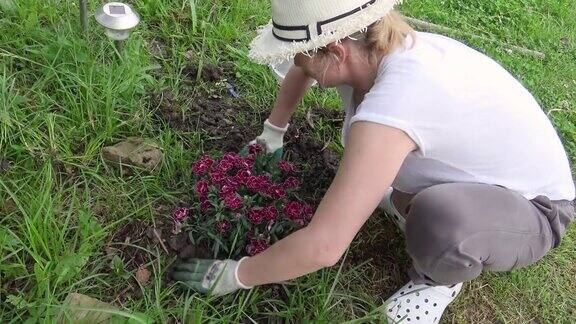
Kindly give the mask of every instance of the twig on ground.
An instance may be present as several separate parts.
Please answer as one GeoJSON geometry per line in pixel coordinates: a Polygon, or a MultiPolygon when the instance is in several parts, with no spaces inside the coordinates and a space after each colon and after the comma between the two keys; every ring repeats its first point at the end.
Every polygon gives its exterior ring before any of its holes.
{"type": "Polygon", "coordinates": [[[405,17],[405,20],[413,27],[421,30],[445,33],[456,33],[465,35],[479,40],[491,42],[495,43],[506,49],[508,51],[512,52],[516,52],[536,58],[542,60],[546,58],[546,56],[544,53],[523,47],[515,45],[508,44],[500,41],[496,39],[477,35],[470,33],[457,30],[447,27],[425,21],[409,17],[405,17]]]}
{"type": "Polygon", "coordinates": [[[313,119],[311,111],[313,109],[309,109],[306,115],[306,120],[309,126],[313,129],[315,128],[314,125],[313,119]]]}
{"type": "Polygon", "coordinates": [[[169,254],[169,252],[164,243],[162,239],[155,228],[152,231],[154,235],[159,242],[161,246],[166,253],[167,254],[169,254]]]}

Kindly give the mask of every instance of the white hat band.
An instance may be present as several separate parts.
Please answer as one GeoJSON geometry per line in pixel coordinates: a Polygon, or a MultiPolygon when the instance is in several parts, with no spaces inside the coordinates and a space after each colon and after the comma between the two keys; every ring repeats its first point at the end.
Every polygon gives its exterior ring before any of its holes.
{"type": "Polygon", "coordinates": [[[281,25],[273,21],[272,20],[273,25],[272,32],[274,37],[280,41],[289,42],[301,42],[310,41],[312,38],[311,31],[316,32],[315,36],[319,36],[325,33],[329,33],[335,28],[329,28],[340,20],[348,17],[360,12],[363,9],[377,1],[375,0],[369,0],[364,4],[349,11],[332,18],[307,25],[297,26],[289,26],[281,25]]]}

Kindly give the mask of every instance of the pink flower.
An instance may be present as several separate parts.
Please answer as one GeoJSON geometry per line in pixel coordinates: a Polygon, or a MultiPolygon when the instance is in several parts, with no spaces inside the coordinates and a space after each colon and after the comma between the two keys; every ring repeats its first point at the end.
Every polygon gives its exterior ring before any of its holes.
{"type": "Polygon", "coordinates": [[[267,189],[265,193],[274,199],[280,199],[285,197],[286,193],[282,186],[280,185],[270,185],[267,189]]]}
{"type": "Polygon", "coordinates": [[[212,167],[215,162],[213,158],[208,155],[204,155],[203,157],[202,155],[201,161],[205,162],[209,167],[212,167]]]}
{"type": "Polygon", "coordinates": [[[211,180],[216,183],[219,183],[223,181],[226,177],[225,173],[219,170],[217,171],[213,171],[215,172],[210,173],[211,180]]]}
{"type": "Polygon", "coordinates": [[[278,166],[280,170],[287,173],[294,172],[296,171],[295,167],[293,164],[283,160],[281,160],[278,162],[278,166]]]}
{"type": "Polygon", "coordinates": [[[182,221],[186,219],[187,218],[189,214],[189,210],[186,208],[178,208],[172,213],[173,227],[172,231],[175,235],[181,232],[182,225],[182,221]]]}
{"type": "Polygon", "coordinates": [[[203,156],[201,159],[193,163],[192,168],[192,172],[197,176],[201,176],[208,172],[214,162],[214,160],[208,156],[203,156]]]}
{"type": "Polygon", "coordinates": [[[237,194],[232,194],[224,197],[224,205],[230,209],[234,210],[238,209],[242,207],[242,202],[240,198],[237,194]]]}
{"type": "Polygon", "coordinates": [[[261,152],[262,152],[263,148],[260,144],[251,144],[248,146],[248,150],[250,154],[257,154],[261,152]]]}
{"type": "Polygon", "coordinates": [[[273,206],[268,206],[263,209],[262,212],[264,214],[264,218],[269,221],[273,221],[277,219],[278,215],[278,213],[277,209],[273,206]]]}
{"type": "Polygon", "coordinates": [[[255,161],[255,160],[254,156],[247,156],[249,157],[240,158],[237,165],[241,168],[250,170],[253,168],[255,161]]]}
{"type": "Polygon", "coordinates": [[[249,212],[247,216],[248,220],[254,224],[257,225],[261,224],[265,216],[262,209],[254,209],[250,211],[249,212]]]}
{"type": "Polygon", "coordinates": [[[292,189],[296,188],[300,185],[300,181],[297,178],[293,177],[289,177],[283,182],[284,187],[292,189]]]}
{"type": "Polygon", "coordinates": [[[268,176],[264,175],[259,175],[261,176],[249,176],[246,182],[246,187],[247,185],[248,189],[254,192],[262,192],[267,190],[270,185],[270,179],[268,176]]]}
{"type": "Polygon", "coordinates": [[[225,179],[225,183],[229,185],[230,186],[238,188],[240,185],[239,181],[237,180],[236,176],[230,176],[225,179]]]}
{"type": "Polygon", "coordinates": [[[208,167],[206,164],[201,161],[198,161],[194,163],[192,167],[192,172],[197,176],[201,176],[207,172],[209,168],[208,167]]]}
{"type": "Polygon", "coordinates": [[[260,190],[260,182],[257,177],[258,176],[249,176],[246,181],[246,185],[248,189],[253,191],[256,192],[260,190]]]}
{"type": "Polygon", "coordinates": [[[233,186],[226,184],[224,186],[223,184],[221,188],[220,189],[220,193],[221,197],[224,197],[231,194],[235,193],[236,188],[233,186]]]}
{"type": "Polygon", "coordinates": [[[283,211],[286,216],[290,219],[292,220],[296,220],[301,219],[302,213],[303,211],[302,206],[300,203],[293,201],[287,203],[284,207],[283,211]]]}
{"type": "Polygon", "coordinates": [[[232,165],[236,165],[240,162],[241,158],[240,156],[235,153],[229,152],[230,153],[226,153],[222,158],[221,161],[225,161],[232,164],[232,165]]]}
{"type": "Polygon", "coordinates": [[[206,212],[212,208],[212,205],[208,199],[201,201],[200,205],[200,209],[202,213],[206,212]]]}
{"type": "Polygon", "coordinates": [[[217,170],[220,172],[225,173],[231,169],[235,165],[230,161],[226,160],[222,160],[218,163],[217,168],[217,170]]]}
{"type": "Polygon", "coordinates": [[[225,234],[227,232],[231,229],[231,223],[227,220],[221,220],[216,223],[216,227],[217,231],[221,234],[225,234]]]}
{"type": "Polygon", "coordinates": [[[242,184],[246,184],[251,175],[251,172],[248,170],[239,170],[234,177],[234,179],[237,183],[242,184]]]}
{"type": "Polygon", "coordinates": [[[174,220],[180,222],[187,218],[189,214],[189,210],[186,208],[177,208],[172,214],[173,221],[174,220]]]}
{"type": "Polygon", "coordinates": [[[271,180],[270,176],[266,175],[261,175],[257,177],[261,183],[261,190],[259,191],[266,191],[271,185],[271,180]]]}
{"type": "Polygon", "coordinates": [[[261,239],[250,239],[250,241],[246,247],[246,251],[249,256],[253,256],[262,252],[267,249],[269,245],[265,240],[261,239]]]}
{"type": "Polygon", "coordinates": [[[309,204],[307,203],[303,203],[302,205],[303,213],[307,219],[311,219],[315,212],[314,208],[309,204]]]}
{"type": "Polygon", "coordinates": [[[196,184],[196,191],[197,195],[201,198],[205,198],[207,196],[209,188],[209,183],[206,181],[198,181],[196,184]]]}

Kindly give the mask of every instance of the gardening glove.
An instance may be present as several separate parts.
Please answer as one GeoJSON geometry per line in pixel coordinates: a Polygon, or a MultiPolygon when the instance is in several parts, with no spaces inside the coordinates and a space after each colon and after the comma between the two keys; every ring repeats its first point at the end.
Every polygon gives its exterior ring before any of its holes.
{"type": "Polygon", "coordinates": [[[268,119],[264,123],[263,128],[263,132],[254,140],[249,144],[260,144],[265,148],[268,153],[275,153],[283,148],[283,143],[284,135],[288,129],[289,125],[283,128],[278,127],[270,123],[268,119]]]}
{"type": "Polygon", "coordinates": [[[203,294],[208,294],[216,296],[220,296],[231,293],[239,289],[250,289],[252,288],[241,283],[238,278],[237,270],[239,265],[246,257],[238,261],[230,260],[219,260],[191,259],[185,262],[180,263],[175,266],[175,270],[172,275],[173,279],[180,282],[187,287],[203,294]]]}

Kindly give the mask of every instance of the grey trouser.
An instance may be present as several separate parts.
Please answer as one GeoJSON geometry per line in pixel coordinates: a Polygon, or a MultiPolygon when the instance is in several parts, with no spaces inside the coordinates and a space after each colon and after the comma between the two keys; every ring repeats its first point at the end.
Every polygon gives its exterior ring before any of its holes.
{"type": "Polygon", "coordinates": [[[449,183],[430,187],[416,194],[401,213],[406,213],[406,238],[407,250],[413,262],[409,275],[414,282],[435,285],[448,285],[475,279],[483,270],[506,271],[527,266],[539,260],[551,249],[558,246],[567,227],[574,217],[574,208],[570,200],[552,201],[543,195],[529,201],[516,192],[498,186],[469,183],[449,183]]]}

